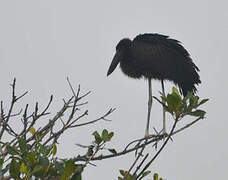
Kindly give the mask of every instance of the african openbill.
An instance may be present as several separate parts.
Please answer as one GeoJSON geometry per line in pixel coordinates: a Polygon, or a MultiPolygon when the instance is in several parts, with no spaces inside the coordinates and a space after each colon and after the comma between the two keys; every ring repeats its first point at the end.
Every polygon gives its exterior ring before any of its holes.
{"type": "MultiPolygon", "coordinates": [[[[163,94],[164,92],[164,80],[168,80],[174,82],[179,88],[182,95],[186,96],[188,91],[195,93],[197,90],[195,86],[201,83],[199,75],[196,71],[199,71],[198,67],[194,64],[189,54],[185,48],[181,45],[179,41],[172,39],[167,36],[158,34],[140,34],[132,40],[125,38],[118,43],[116,47],[116,53],[107,72],[107,76],[111,74],[120,62],[120,67],[124,74],[132,78],[138,79],[143,77],[148,79],[149,91],[148,112],[148,116],[146,130],[146,136],[150,135],[149,134],[149,130],[150,114],[152,106],[152,98],[151,79],[161,80],[163,94]]],[[[163,131],[165,134],[165,112],[163,108],[163,131]]]]}

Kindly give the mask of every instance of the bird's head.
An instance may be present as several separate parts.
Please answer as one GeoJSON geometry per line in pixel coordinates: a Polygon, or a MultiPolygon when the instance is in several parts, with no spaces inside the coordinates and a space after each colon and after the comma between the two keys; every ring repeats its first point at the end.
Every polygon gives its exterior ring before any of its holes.
{"type": "Polygon", "coordinates": [[[115,69],[117,67],[118,63],[124,59],[124,56],[127,51],[131,46],[131,42],[133,42],[129,39],[125,38],[126,39],[122,39],[117,45],[116,48],[116,52],[109,68],[107,74],[107,76],[111,74],[115,69]]]}

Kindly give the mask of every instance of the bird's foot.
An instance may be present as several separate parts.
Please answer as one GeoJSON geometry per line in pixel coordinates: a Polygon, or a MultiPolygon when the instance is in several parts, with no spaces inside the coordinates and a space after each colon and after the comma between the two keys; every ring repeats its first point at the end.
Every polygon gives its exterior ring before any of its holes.
{"type": "Polygon", "coordinates": [[[146,130],[145,134],[144,139],[148,139],[158,136],[155,134],[150,134],[149,131],[146,130]]]}
{"type": "Polygon", "coordinates": [[[155,134],[150,134],[149,131],[146,130],[144,138],[147,139],[154,137],[159,137],[157,136],[163,137],[164,140],[169,134],[165,131],[163,130],[165,129],[163,129],[159,131],[158,132],[154,126],[153,130],[154,128],[155,134]]]}
{"type": "Polygon", "coordinates": [[[155,128],[154,129],[156,133],[154,134],[150,134],[148,130],[147,132],[146,130],[144,138],[145,140],[153,138],[155,138],[161,135],[161,132],[157,132],[155,128]]]}
{"type": "Polygon", "coordinates": [[[148,129],[147,131],[146,129],[145,136],[144,135],[145,139],[148,139],[150,136],[148,129]]]}

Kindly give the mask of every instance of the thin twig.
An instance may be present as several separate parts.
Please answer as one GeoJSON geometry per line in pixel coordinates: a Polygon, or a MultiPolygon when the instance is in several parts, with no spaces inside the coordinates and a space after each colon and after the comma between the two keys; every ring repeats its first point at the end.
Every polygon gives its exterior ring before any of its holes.
{"type": "Polygon", "coordinates": [[[23,97],[29,92],[27,91],[25,92],[21,95],[19,97],[15,98],[15,102],[22,98],[23,97]]]}
{"type": "Polygon", "coordinates": [[[138,154],[138,155],[133,163],[124,177],[124,179],[127,178],[127,177],[136,164],[140,157],[143,156],[143,152],[146,146],[145,143],[146,143],[148,139],[146,138],[144,145],[141,149],[141,150],[138,154]]]}
{"type": "Polygon", "coordinates": [[[149,153],[147,153],[145,157],[143,159],[139,165],[139,167],[138,165],[134,173],[133,172],[133,176],[136,175],[137,172],[141,167],[149,155],[149,153]]]}
{"type": "Polygon", "coordinates": [[[0,132],[0,139],[2,139],[3,134],[6,129],[6,127],[8,123],[11,116],[12,111],[15,103],[16,101],[15,88],[16,80],[14,77],[13,84],[11,85],[12,87],[12,98],[10,107],[7,115],[5,120],[4,121],[2,125],[2,128],[0,132]]]}
{"type": "Polygon", "coordinates": [[[71,128],[76,127],[82,126],[95,123],[101,120],[107,121],[111,121],[104,118],[106,117],[114,111],[115,111],[115,107],[114,109],[110,109],[106,114],[99,118],[88,122],[74,125],[71,125],[71,128]]]}
{"type": "Polygon", "coordinates": [[[144,171],[145,173],[145,171],[152,163],[157,157],[161,152],[166,145],[172,135],[172,132],[173,134],[175,128],[178,121],[176,118],[173,126],[167,138],[161,147],[151,160],[149,161],[139,174],[138,174],[136,179],[137,179],[141,176],[144,171]]]}

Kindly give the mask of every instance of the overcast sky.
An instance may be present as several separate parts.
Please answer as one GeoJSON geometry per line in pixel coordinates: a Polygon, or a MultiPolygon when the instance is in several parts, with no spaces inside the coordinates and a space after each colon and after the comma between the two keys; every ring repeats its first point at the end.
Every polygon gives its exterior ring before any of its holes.
{"type": "MultiPolygon", "coordinates": [[[[102,1],[36,0],[2,1],[0,3],[0,65],[1,100],[9,100],[10,94],[10,84],[16,76],[19,92],[29,89],[29,95],[23,100],[33,106],[37,100],[42,104],[47,103],[50,94],[54,94],[55,100],[52,106],[53,114],[57,111],[61,104],[62,98],[71,96],[66,80],[67,75],[75,87],[80,83],[83,93],[91,89],[92,93],[88,98],[89,119],[93,119],[103,114],[111,107],[116,107],[117,111],[111,116],[112,122],[101,122],[97,125],[70,131],[61,139],[58,151],[59,157],[73,157],[79,149],[74,143],[86,144],[92,141],[91,132],[105,128],[116,132],[112,145],[120,150],[131,140],[144,136],[146,123],[147,101],[147,84],[145,80],[132,80],[125,76],[118,68],[110,77],[106,77],[107,70],[115,51],[115,47],[118,41],[125,37],[133,38],[140,33],[153,32],[164,34],[181,41],[186,49],[190,52],[193,60],[200,69],[200,74],[202,83],[199,87],[198,95],[203,98],[210,98],[210,102],[203,106],[208,113],[206,118],[186,131],[175,136],[174,141],[170,142],[150,169],[168,180],[217,179],[227,179],[228,146],[227,142],[228,128],[227,116],[225,112],[227,108],[227,66],[228,17],[227,10],[228,5],[226,1],[192,0],[185,1],[181,0],[163,1],[136,1],[128,0],[102,1]]],[[[97,167],[88,167],[83,174],[84,180],[101,179],[117,179],[119,169],[128,169],[134,159],[134,154],[123,157],[96,162],[97,167]]],[[[152,125],[159,129],[162,111],[158,104],[154,104],[152,112],[152,125]]],[[[159,96],[158,92],[161,88],[159,82],[153,81],[153,94],[159,96]]],[[[165,91],[171,91],[172,84],[167,82],[165,91]]]]}

